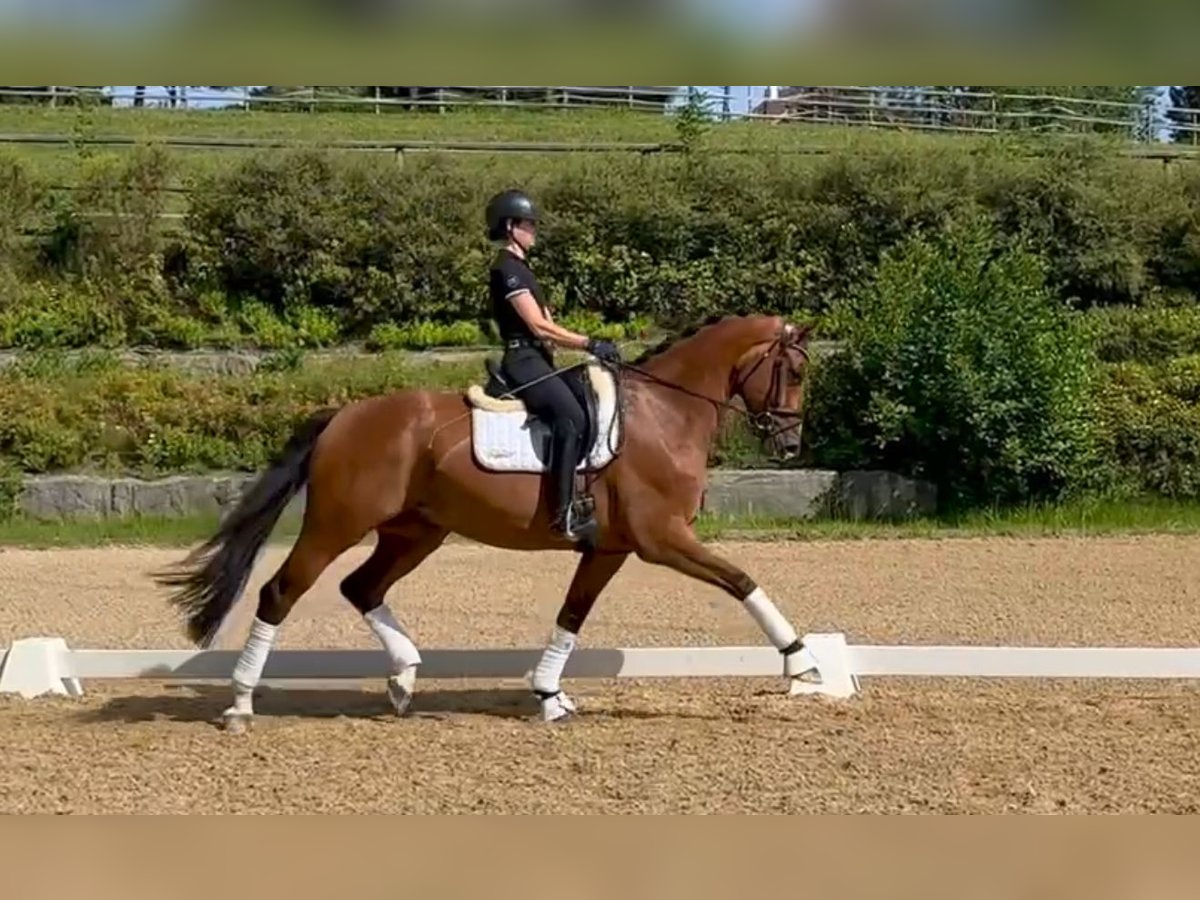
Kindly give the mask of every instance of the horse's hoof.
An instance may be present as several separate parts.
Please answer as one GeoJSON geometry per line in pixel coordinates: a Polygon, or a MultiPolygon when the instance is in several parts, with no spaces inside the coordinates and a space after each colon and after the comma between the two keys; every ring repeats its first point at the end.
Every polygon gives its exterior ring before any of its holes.
{"type": "Polygon", "coordinates": [[[404,717],[409,710],[413,698],[412,679],[402,675],[388,678],[387,689],[388,696],[397,717],[404,717]]]}
{"type": "Polygon", "coordinates": [[[246,734],[253,727],[253,716],[249,714],[238,712],[226,712],[223,716],[223,728],[226,733],[236,735],[246,734]]]}
{"type": "Polygon", "coordinates": [[[577,712],[573,711],[563,711],[549,718],[545,713],[538,719],[539,724],[547,726],[554,726],[565,725],[573,721],[577,718],[577,712]]]}
{"type": "Polygon", "coordinates": [[[569,697],[560,691],[553,696],[541,698],[541,721],[545,724],[562,723],[574,718],[577,711],[576,707],[569,697]]]}
{"type": "Polygon", "coordinates": [[[784,657],[784,674],[794,681],[801,680],[811,682],[820,680],[818,661],[809,649],[803,646],[784,657]]]}

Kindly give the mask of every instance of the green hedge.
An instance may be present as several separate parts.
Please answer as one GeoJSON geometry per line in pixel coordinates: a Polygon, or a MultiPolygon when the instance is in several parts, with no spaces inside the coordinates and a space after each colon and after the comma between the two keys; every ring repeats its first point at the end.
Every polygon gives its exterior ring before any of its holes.
{"type": "MultiPolygon", "coordinates": [[[[123,366],[112,353],[96,352],[72,358],[53,352],[34,355],[0,373],[0,469],[34,474],[60,472],[131,473],[145,477],[219,470],[258,470],[268,462],[294,426],[317,409],[410,386],[460,389],[487,376],[480,362],[411,364],[402,354],[382,353],[368,359],[312,362],[285,352],[268,360],[251,375],[193,375],[168,367],[123,366]]],[[[736,427],[714,452],[713,464],[762,464],[758,448],[736,427]]]]}
{"type": "Polygon", "coordinates": [[[1055,499],[1087,487],[1095,471],[1098,443],[1093,412],[1096,367],[1092,347],[1077,315],[1068,311],[1049,293],[1043,261],[1028,252],[1000,247],[979,223],[951,231],[934,241],[915,235],[885,254],[877,278],[836,306],[832,315],[845,341],[845,351],[825,361],[817,372],[808,430],[817,461],[833,468],[885,468],[935,482],[948,503],[967,506],[1055,499]]]}
{"type": "MultiPolygon", "coordinates": [[[[288,353],[247,376],[195,376],[171,368],[130,368],[103,354],[68,363],[54,354],[41,354],[0,374],[0,470],[30,473],[71,472],[130,473],[146,477],[217,470],[257,470],[263,466],[297,422],[317,408],[414,384],[458,388],[482,376],[477,363],[411,365],[400,354],[384,353],[367,360],[300,364],[288,353]]],[[[847,414],[838,405],[831,363],[824,363],[805,432],[811,456],[804,463],[822,466],[887,465],[952,486],[972,472],[998,472],[1006,481],[986,479],[976,501],[989,506],[1003,498],[986,486],[1012,484],[1027,471],[1033,488],[1060,472],[1073,473],[1091,489],[1200,498],[1200,359],[1198,355],[1155,367],[1130,362],[1104,367],[1096,405],[1094,472],[1082,474],[1065,463],[1080,459],[1078,444],[1048,450],[1045,442],[1026,469],[1008,463],[1006,443],[964,442],[963,456],[981,461],[970,466],[949,457],[953,479],[897,453],[897,444],[845,443],[847,414]]],[[[710,459],[715,466],[759,466],[768,464],[756,442],[733,419],[710,459]]],[[[908,450],[927,454],[955,445],[951,439],[908,450]]],[[[1052,422],[1034,433],[1075,433],[1052,422]]],[[[950,504],[969,505],[964,496],[942,496],[950,504]]],[[[1040,405],[1037,400],[1022,404],[1029,411],[1040,405]]]]}
{"type": "Polygon", "coordinates": [[[1104,425],[1105,455],[1125,492],[1189,498],[1200,497],[1200,355],[1191,355],[1155,365],[1126,362],[1112,366],[1098,408],[1104,425]]]}
{"type": "MultiPolygon", "coordinates": [[[[1200,353],[1153,362],[1103,362],[1097,355],[1154,355],[1189,346],[1178,310],[1147,310],[1139,317],[1071,312],[1052,296],[1040,256],[998,243],[982,221],[953,227],[935,240],[916,234],[886,253],[876,277],[829,310],[828,319],[843,335],[845,349],[815,361],[806,421],[807,465],[837,468],[880,467],[935,481],[948,508],[1060,499],[1089,491],[1200,497],[1200,353]]],[[[458,388],[483,376],[481,362],[412,364],[403,355],[384,351],[365,359],[306,363],[302,354],[281,352],[249,376],[192,376],[167,368],[124,368],[112,354],[91,354],[69,363],[59,354],[36,353],[0,376],[0,460],[8,471],[129,471],[149,476],[182,471],[261,468],[297,422],[316,408],[413,384],[458,388]]],[[[742,466],[768,463],[735,417],[714,451],[711,464],[742,466]]],[[[477,333],[463,329],[464,342],[477,340],[477,333]]]]}
{"type": "Polygon", "coordinates": [[[319,408],[413,384],[463,385],[480,376],[481,365],[410,366],[398,354],[382,354],[364,363],[337,361],[315,366],[297,365],[298,359],[284,355],[249,376],[193,376],[176,369],[122,366],[111,354],[98,353],[71,360],[52,354],[41,354],[10,368],[0,378],[0,455],[10,467],[33,473],[63,471],[131,472],[146,475],[228,469],[258,469],[264,465],[298,422],[319,408]]]}
{"type": "MultiPolygon", "coordinates": [[[[309,363],[284,352],[251,375],[190,375],[171,368],[131,368],[102,353],[69,363],[54,354],[39,354],[0,375],[0,471],[32,473],[70,472],[127,473],[148,477],[184,472],[260,469],[299,421],[315,409],[413,384],[457,388],[482,377],[479,363],[412,364],[400,354],[382,353],[365,361],[309,363]]],[[[857,417],[840,405],[846,372],[831,358],[822,364],[805,430],[810,466],[886,465],[937,481],[950,490],[981,475],[980,491],[941,495],[948,505],[992,505],[1003,501],[1002,486],[1017,496],[1060,496],[1067,475],[1077,480],[1068,488],[1200,498],[1200,356],[1158,366],[1124,363],[1103,367],[1096,397],[1092,456],[1084,454],[1066,413],[1032,430],[1032,436],[1067,435],[1062,446],[1032,440],[1028,465],[1011,457],[1015,432],[1003,434],[1003,405],[993,405],[1000,441],[964,440],[960,457],[953,456],[954,440],[938,438],[938,429],[904,446],[905,457],[896,438],[880,444],[847,442],[847,421],[857,417]],[[922,458],[946,460],[946,475],[922,458]],[[1094,471],[1079,472],[1078,461],[1090,457],[1094,471]]],[[[734,417],[711,457],[711,465],[740,467],[770,464],[734,417]]],[[[882,405],[867,405],[857,428],[875,427],[882,405]]],[[[1046,404],[1043,394],[1018,404],[1028,413],[1046,404]]],[[[915,406],[907,421],[920,423],[923,407],[915,406]]],[[[895,436],[898,419],[888,422],[895,436]]]]}
{"type": "Polygon", "coordinates": [[[1153,363],[1200,352],[1200,307],[1189,302],[1185,305],[1175,305],[1144,308],[1118,307],[1095,310],[1086,317],[1085,326],[1100,360],[1112,363],[1130,362],[1153,363]]]}
{"type": "Polygon", "coordinates": [[[304,152],[253,155],[229,167],[189,175],[189,197],[172,196],[174,158],[152,147],[121,155],[97,155],[81,163],[82,189],[71,197],[51,192],[15,157],[0,164],[0,344],[26,346],[256,344],[267,346],[317,346],[355,338],[395,347],[398,329],[420,322],[463,329],[484,320],[489,247],[481,232],[481,209],[491,191],[519,182],[534,192],[548,213],[536,264],[561,314],[590,313],[621,327],[636,318],[666,325],[712,313],[751,309],[812,318],[872,282],[885,252],[913,234],[936,235],[965,222],[983,221],[1001,245],[1028,247],[1048,260],[1047,284],[1054,295],[1070,306],[1142,304],[1170,296],[1193,297],[1200,287],[1200,176],[1183,164],[1165,176],[1158,164],[1118,157],[1108,146],[1087,141],[1043,145],[1046,155],[1032,159],[1001,143],[897,140],[872,142],[869,153],[850,146],[814,158],[780,153],[629,157],[466,159],[423,156],[400,167],[377,158],[304,152]],[[157,213],[183,204],[184,220],[164,223],[157,213]]]}

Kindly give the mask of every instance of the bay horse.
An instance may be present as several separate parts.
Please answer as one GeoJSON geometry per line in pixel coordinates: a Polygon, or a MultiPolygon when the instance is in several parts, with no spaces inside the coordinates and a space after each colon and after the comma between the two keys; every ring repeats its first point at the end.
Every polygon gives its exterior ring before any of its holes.
{"type": "Polygon", "coordinates": [[[472,445],[474,406],[467,391],[405,389],[323,410],[299,426],[271,464],[249,487],[214,535],[171,570],[155,574],[160,585],[178,588],[168,601],[186,617],[187,634],[198,647],[211,646],[249,578],[258,553],[288,502],[307,485],[301,531],[284,562],[260,590],[256,616],[232,675],[233,703],[223,714],[226,728],[241,731],[253,721],[252,696],[279,628],[301,596],[336,558],[374,531],[378,539],[368,559],[340,583],[340,589],[381,642],[393,664],[386,691],[397,714],[403,716],[411,701],[421,654],[384,599],[388,590],[430,556],[451,533],[494,547],[529,551],[574,549],[581,557],[531,683],[545,722],[569,718],[577,709],[558,681],[594,603],[631,554],[722,589],[742,605],[782,656],[781,674],[793,679],[813,676],[817,662],[791,625],[750,575],[703,546],[691,528],[702,502],[711,447],[736,397],[759,436],[787,454],[799,448],[810,328],[793,326],[777,316],[753,315],[712,319],[606,371],[619,392],[621,445],[588,473],[599,534],[592,545],[581,548],[552,531],[540,473],[533,471],[492,471],[481,466],[472,445]]]}

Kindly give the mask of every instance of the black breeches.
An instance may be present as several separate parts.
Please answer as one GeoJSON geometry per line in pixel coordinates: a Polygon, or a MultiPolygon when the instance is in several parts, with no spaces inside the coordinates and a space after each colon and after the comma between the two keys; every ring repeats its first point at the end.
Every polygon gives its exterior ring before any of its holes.
{"type": "Polygon", "coordinates": [[[502,360],[501,369],[507,380],[514,386],[521,386],[540,378],[546,379],[519,391],[516,396],[522,400],[530,411],[550,424],[556,433],[560,432],[559,423],[571,425],[579,438],[583,437],[587,427],[585,398],[583,387],[570,371],[546,378],[555,369],[541,352],[530,347],[507,351],[502,360]]]}
{"type": "MultiPolygon", "coordinates": [[[[584,442],[587,424],[584,388],[573,375],[572,369],[540,381],[516,393],[530,412],[549,424],[552,432],[549,463],[551,477],[549,481],[551,509],[555,518],[562,522],[575,497],[575,469],[587,452],[584,442]]],[[[554,373],[554,367],[542,353],[531,347],[507,351],[501,362],[502,373],[514,388],[554,373]]]]}

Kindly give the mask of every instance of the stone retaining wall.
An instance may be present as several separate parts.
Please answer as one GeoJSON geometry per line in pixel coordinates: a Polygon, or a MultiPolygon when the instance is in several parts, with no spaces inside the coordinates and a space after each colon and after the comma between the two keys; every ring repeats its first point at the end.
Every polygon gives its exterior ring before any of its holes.
{"type": "MultiPolygon", "coordinates": [[[[717,513],[797,518],[809,518],[832,511],[853,518],[894,518],[933,512],[937,506],[934,486],[886,472],[866,471],[840,473],[821,470],[711,470],[704,502],[705,510],[717,513]]],[[[132,516],[175,517],[199,514],[219,514],[232,507],[253,475],[242,472],[220,475],[175,476],[151,481],[128,478],[109,479],[83,475],[32,476],[26,480],[18,499],[18,508],[26,516],[40,520],[89,519],[132,516]]],[[[283,515],[297,515],[303,510],[304,496],[302,491],[283,515]]]]}

